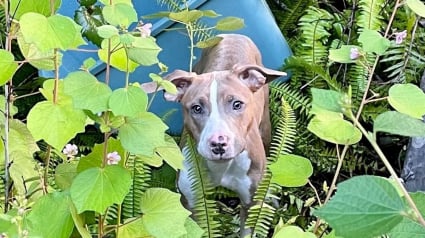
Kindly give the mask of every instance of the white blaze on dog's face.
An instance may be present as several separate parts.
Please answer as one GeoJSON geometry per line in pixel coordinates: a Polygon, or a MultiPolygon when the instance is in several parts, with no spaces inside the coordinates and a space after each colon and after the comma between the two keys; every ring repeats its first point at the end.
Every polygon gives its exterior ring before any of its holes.
{"type": "Polygon", "coordinates": [[[204,74],[194,80],[201,82],[201,79],[208,86],[208,90],[200,91],[194,85],[190,88],[182,99],[185,113],[186,126],[193,135],[197,143],[198,152],[205,158],[212,160],[229,159],[233,158],[243,151],[246,147],[246,135],[250,125],[252,125],[254,118],[250,105],[253,101],[253,92],[239,80],[233,78],[224,72],[214,72],[216,73],[204,74]]]}
{"type": "Polygon", "coordinates": [[[197,143],[197,148],[200,155],[209,160],[227,160],[235,157],[246,149],[247,137],[249,130],[258,129],[259,119],[263,112],[258,112],[258,107],[253,105],[255,100],[254,95],[260,97],[265,97],[263,93],[253,94],[266,83],[265,71],[270,72],[276,72],[274,77],[281,76],[283,72],[274,71],[257,66],[250,65],[242,68],[235,67],[233,70],[212,72],[199,75],[182,71],[177,71],[167,76],[176,86],[179,92],[175,95],[165,94],[166,100],[180,101],[183,106],[185,126],[194,138],[197,143]]]}

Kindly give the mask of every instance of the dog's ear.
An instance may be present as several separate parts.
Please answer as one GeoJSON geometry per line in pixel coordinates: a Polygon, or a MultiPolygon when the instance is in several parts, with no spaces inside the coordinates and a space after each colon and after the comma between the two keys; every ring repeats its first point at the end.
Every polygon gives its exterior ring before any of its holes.
{"type": "Polygon", "coordinates": [[[175,70],[175,71],[167,75],[166,75],[164,79],[169,81],[175,85],[177,89],[177,93],[176,94],[172,94],[167,92],[164,93],[164,98],[168,101],[174,101],[179,102],[188,88],[192,83],[192,81],[196,75],[196,73],[192,73],[181,70],[175,70]]]}
{"type": "Polygon", "coordinates": [[[277,78],[283,76],[288,75],[284,72],[278,71],[266,68],[261,66],[255,65],[238,65],[238,64],[233,67],[233,72],[237,74],[238,78],[241,80],[254,92],[261,88],[264,84],[268,83],[277,78]]]}

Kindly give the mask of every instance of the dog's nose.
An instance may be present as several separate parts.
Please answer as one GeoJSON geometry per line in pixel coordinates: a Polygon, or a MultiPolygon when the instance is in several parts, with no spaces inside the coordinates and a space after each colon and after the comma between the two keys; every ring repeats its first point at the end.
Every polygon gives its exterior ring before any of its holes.
{"type": "Polygon", "coordinates": [[[213,153],[217,155],[223,155],[226,151],[228,144],[228,137],[223,135],[213,135],[210,139],[210,146],[213,153]]]}

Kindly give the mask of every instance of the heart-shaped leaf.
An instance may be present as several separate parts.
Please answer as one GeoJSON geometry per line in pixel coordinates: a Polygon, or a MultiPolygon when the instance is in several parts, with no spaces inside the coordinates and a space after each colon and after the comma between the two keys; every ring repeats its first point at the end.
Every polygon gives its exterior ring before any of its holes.
{"type": "Polygon", "coordinates": [[[112,93],[112,91],[109,86],[104,83],[97,80],[94,76],[87,72],[81,71],[71,72],[63,81],[64,83],[64,89],[65,93],[71,96],[73,100],[73,104],[75,108],[82,109],[86,109],[90,110],[94,113],[105,111],[108,109],[108,100],[112,93]]]}
{"type": "Polygon", "coordinates": [[[82,38],[80,31],[81,27],[76,24],[71,18],[59,15],[54,15],[47,18],[43,15],[37,13],[29,12],[22,15],[20,22],[20,29],[26,43],[33,43],[36,47],[42,51],[46,51],[57,48],[64,50],[78,47],[78,46],[86,43],[82,38]]]}
{"type": "Polygon", "coordinates": [[[143,214],[142,218],[143,224],[148,232],[155,237],[163,238],[174,237],[180,237],[186,234],[185,223],[191,213],[183,207],[180,201],[181,194],[175,193],[163,188],[151,188],[146,191],[142,197],[140,207],[143,214]],[[157,224],[161,224],[160,228],[157,224]]]}
{"type": "Polygon", "coordinates": [[[86,116],[83,111],[75,109],[70,105],[55,104],[50,101],[44,101],[36,104],[30,111],[27,118],[27,125],[35,140],[39,140],[42,139],[57,149],[62,149],[68,141],[70,141],[76,134],[84,131],[85,129],[86,116]]]}
{"type": "Polygon", "coordinates": [[[277,161],[270,166],[271,171],[273,175],[272,177],[272,181],[282,186],[289,187],[297,187],[305,185],[308,181],[308,178],[313,174],[313,168],[311,162],[307,159],[303,157],[295,155],[289,154],[284,155],[280,155],[277,161]]]}
{"type": "Polygon", "coordinates": [[[112,94],[109,99],[109,107],[115,115],[134,116],[139,113],[146,111],[148,100],[147,94],[142,90],[138,87],[132,86],[127,87],[129,88],[122,88],[115,90],[112,94]]]}
{"type": "Polygon", "coordinates": [[[101,214],[103,214],[108,206],[115,204],[120,204],[123,200],[125,196],[129,191],[131,184],[131,174],[125,169],[118,165],[113,165],[102,168],[94,167],[83,171],[73,181],[70,191],[72,200],[79,214],[85,211],[95,211],[101,214]]]}

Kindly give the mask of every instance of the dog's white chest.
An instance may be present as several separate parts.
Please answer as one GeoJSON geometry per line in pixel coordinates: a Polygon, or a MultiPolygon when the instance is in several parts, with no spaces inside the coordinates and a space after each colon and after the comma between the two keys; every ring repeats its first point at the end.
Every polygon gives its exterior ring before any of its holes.
{"type": "Polygon", "coordinates": [[[207,166],[210,173],[210,178],[216,186],[220,185],[227,188],[232,190],[238,193],[241,199],[245,204],[249,204],[251,199],[250,189],[252,184],[252,180],[248,175],[251,163],[251,159],[250,159],[247,151],[243,151],[243,152],[233,159],[223,162],[207,161],[207,166]]]}

